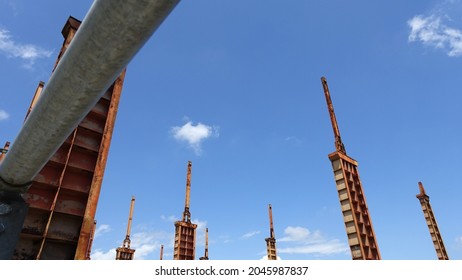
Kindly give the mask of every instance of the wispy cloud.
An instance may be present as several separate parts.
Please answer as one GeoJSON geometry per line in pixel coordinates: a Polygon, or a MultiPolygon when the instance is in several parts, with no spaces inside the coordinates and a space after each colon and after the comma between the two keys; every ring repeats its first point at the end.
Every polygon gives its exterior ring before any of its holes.
{"type": "Polygon", "coordinates": [[[94,250],[94,252],[92,252],[90,258],[93,260],[115,260],[116,254],[116,248],[112,248],[105,252],[103,250],[99,249],[94,250]]]}
{"type": "Polygon", "coordinates": [[[170,131],[174,138],[179,141],[183,141],[187,142],[189,146],[193,149],[196,155],[201,155],[202,151],[201,145],[204,140],[211,137],[218,137],[218,127],[214,127],[200,123],[195,125],[190,121],[182,126],[176,126],[172,127],[170,131]]]}
{"type": "MultiPolygon", "coordinates": [[[[131,239],[130,248],[135,249],[134,259],[138,260],[142,260],[148,258],[153,259],[157,259],[157,257],[152,255],[155,251],[159,251],[161,244],[164,244],[166,240],[170,241],[168,234],[162,231],[140,231],[142,232],[137,232],[131,235],[131,239]]],[[[96,249],[92,252],[91,257],[92,260],[115,260],[116,254],[116,247],[106,250],[96,249]]]]}
{"type": "Polygon", "coordinates": [[[337,239],[328,239],[319,231],[311,232],[308,228],[297,226],[294,227],[290,226],[284,230],[284,236],[278,239],[278,242],[286,242],[287,246],[281,246],[278,250],[279,253],[297,254],[311,254],[320,255],[343,254],[348,252],[348,246],[337,239]]]}
{"type": "Polygon", "coordinates": [[[111,229],[109,225],[105,224],[100,224],[102,225],[98,225],[95,231],[94,238],[96,238],[104,234],[105,233],[109,232],[111,229]]]}
{"type": "Polygon", "coordinates": [[[459,236],[458,238],[457,236],[455,240],[458,247],[462,248],[462,236],[459,236]]]}
{"type": "Polygon", "coordinates": [[[260,234],[260,231],[251,231],[249,232],[248,232],[244,234],[239,238],[243,239],[248,239],[256,235],[260,234]]]}
{"type": "Polygon", "coordinates": [[[4,110],[1,110],[0,108],[0,121],[1,121],[5,120],[9,118],[9,114],[4,110]]]}
{"type": "Polygon", "coordinates": [[[27,68],[31,68],[34,64],[36,59],[41,58],[46,58],[51,57],[52,51],[46,50],[35,45],[31,44],[22,44],[14,41],[9,31],[5,29],[0,27],[0,53],[2,53],[8,57],[18,58],[23,61],[23,66],[27,68]]]}
{"type": "Polygon", "coordinates": [[[423,45],[442,50],[449,56],[454,57],[462,56],[462,32],[460,18],[460,16],[457,11],[462,11],[462,1],[456,0],[452,0],[450,1],[444,1],[438,4],[429,12],[423,15],[417,15],[410,19],[407,23],[410,28],[410,33],[408,39],[411,42],[421,42],[423,45]],[[456,16],[451,16],[452,14],[456,16]]]}

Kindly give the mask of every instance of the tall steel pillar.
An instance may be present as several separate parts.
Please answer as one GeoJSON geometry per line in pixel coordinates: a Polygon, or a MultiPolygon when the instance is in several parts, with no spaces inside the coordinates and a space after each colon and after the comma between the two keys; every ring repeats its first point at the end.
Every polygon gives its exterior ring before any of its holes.
{"type": "Polygon", "coordinates": [[[272,214],[272,208],[271,204],[269,204],[268,209],[269,213],[270,229],[270,237],[269,237],[265,239],[267,246],[267,256],[268,260],[277,260],[276,245],[276,240],[274,230],[272,214]]]}
{"type": "Polygon", "coordinates": [[[116,260],[133,260],[135,251],[135,249],[130,248],[130,244],[131,242],[130,237],[131,227],[133,216],[134,205],[135,201],[135,197],[132,197],[131,202],[129,216],[128,220],[126,236],[125,238],[122,246],[117,248],[116,251],[116,260]]]}
{"type": "Polygon", "coordinates": [[[429,201],[429,197],[426,193],[422,183],[418,182],[420,193],[416,197],[420,202],[421,206],[430,234],[435,249],[439,260],[449,260],[449,258],[444,245],[443,240],[438,227],[437,222],[432,209],[431,205],[429,201]]]}
{"type": "Polygon", "coordinates": [[[185,206],[181,222],[176,220],[175,225],[175,230],[174,253],[174,260],[195,260],[195,255],[196,231],[197,225],[191,222],[190,205],[191,178],[191,171],[192,165],[191,161],[188,161],[187,173],[186,188],[186,193],[185,206]]]}
{"type": "Polygon", "coordinates": [[[346,154],[345,146],[342,142],[329,91],[326,79],[323,76],[321,79],[331,120],[335,138],[335,143],[336,151],[328,155],[332,165],[342,212],[347,234],[349,245],[353,260],[377,260],[381,259],[366,200],[358,170],[358,163],[346,154]]]}
{"type": "Polygon", "coordinates": [[[205,243],[204,256],[199,258],[201,260],[209,260],[208,249],[208,228],[206,228],[205,231],[205,243]]]}

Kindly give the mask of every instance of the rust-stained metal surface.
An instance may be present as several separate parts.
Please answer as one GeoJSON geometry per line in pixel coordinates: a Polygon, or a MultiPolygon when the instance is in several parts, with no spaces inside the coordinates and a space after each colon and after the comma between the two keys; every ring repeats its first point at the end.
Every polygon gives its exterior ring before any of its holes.
{"type": "Polygon", "coordinates": [[[430,203],[430,198],[426,193],[422,183],[418,182],[420,193],[415,196],[419,199],[426,223],[428,227],[433,244],[437,254],[438,260],[449,260],[448,254],[447,254],[442,237],[440,233],[439,228],[430,203]]]}
{"type": "Polygon", "coordinates": [[[94,236],[96,231],[97,221],[95,220],[90,234],[90,238],[87,249],[85,257],[86,260],[90,260],[91,258],[91,252],[94,236]]]}
{"type": "MultiPolygon", "coordinates": [[[[124,70],[98,102],[55,153],[34,179],[32,185],[24,195],[24,199],[30,205],[28,214],[24,223],[21,235],[14,252],[13,259],[89,259],[88,253],[91,249],[91,238],[94,231],[94,219],[112,134],[125,73],[124,70]]],[[[81,22],[70,16],[63,29],[64,42],[56,63],[55,67],[72,40],[81,22]]],[[[40,83],[35,93],[28,114],[38,98],[44,84],[40,83]]]]}
{"type": "Polygon", "coordinates": [[[267,246],[267,254],[268,260],[277,260],[276,245],[276,240],[274,230],[272,214],[272,207],[270,203],[268,206],[269,217],[270,225],[270,237],[269,237],[265,239],[267,246]]]}
{"type": "Polygon", "coordinates": [[[190,205],[191,178],[191,173],[192,165],[191,161],[188,161],[187,173],[186,188],[186,193],[185,206],[182,218],[182,221],[175,222],[175,229],[174,252],[174,260],[195,260],[195,255],[196,231],[197,225],[191,222],[190,205]]]}
{"type": "Polygon", "coordinates": [[[348,242],[351,252],[353,260],[379,260],[381,258],[370,216],[358,170],[358,163],[353,159],[346,155],[346,151],[341,139],[326,79],[323,76],[321,79],[324,90],[331,120],[334,131],[336,151],[328,155],[332,165],[342,212],[347,234],[348,242]]]}
{"type": "Polygon", "coordinates": [[[116,260],[133,260],[135,250],[130,248],[130,244],[131,242],[130,237],[131,227],[133,216],[134,205],[135,201],[135,197],[132,197],[131,202],[129,215],[128,220],[126,236],[123,243],[122,247],[118,247],[116,250],[116,260]]]}

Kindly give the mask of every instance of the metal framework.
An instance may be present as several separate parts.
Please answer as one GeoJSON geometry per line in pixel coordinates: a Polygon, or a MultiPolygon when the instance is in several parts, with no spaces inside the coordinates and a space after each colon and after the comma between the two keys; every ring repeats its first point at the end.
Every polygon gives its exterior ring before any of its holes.
{"type": "Polygon", "coordinates": [[[0,237],[0,259],[9,259],[18,257],[49,259],[85,259],[100,188],[94,188],[101,183],[107,155],[102,151],[107,150],[112,128],[100,117],[106,115],[108,121],[111,114],[115,117],[116,99],[111,94],[120,90],[122,78],[113,85],[129,62],[142,47],[173,9],[180,0],[151,0],[147,1],[131,0],[95,0],[92,5],[83,22],[71,43],[59,61],[55,70],[9,150],[0,163],[0,223],[4,228],[0,237]],[[36,201],[35,218],[26,221],[34,231],[27,233],[23,232],[23,236],[31,234],[27,245],[14,253],[29,208],[22,195],[27,192],[34,180],[41,181],[39,172],[47,167],[52,177],[41,185],[51,185],[51,188],[36,188],[40,191],[52,191],[51,200],[36,201]],[[81,130],[90,134],[103,135],[100,146],[91,141],[81,141],[80,135],[81,130]],[[95,146],[98,153],[96,163],[87,157],[77,162],[73,152],[81,150],[83,158],[94,152],[95,146]],[[74,179],[61,175],[63,168],[74,172],[74,179]],[[84,123],[87,116],[95,118],[96,122],[84,123]],[[82,197],[81,193],[86,198],[77,201],[69,200],[69,196],[73,198],[82,197]],[[90,171],[86,169],[92,165],[100,167],[90,171]],[[65,189],[65,181],[67,184],[67,192],[55,191],[65,189]],[[91,183],[76,183],[89,179],[91,183]],[[82,145],[71,145],[71,140],[82,145]],[[37,253],[43,245],[42,254],[37,253]],[[77,133],[73,133],[78,125],[77,133]]]}
{"type": "Polygon", "coordinates": [[[420,202],[421,206],[430,234],[435,249],[439,260],[449,260],[449,258],[444,245],[443,240],[441,235],[432,209],[429,201],[429,197],[426,193],[422,183],[418,182],[420,193],[416,195],[417,198],[420,202]]]}
{"type": "Polygon", "coordinates": [[[206,228],[205,231],[205,243],[204,256],[199,258],[199,260],[209,260],[208,253],[208,228],[206,228]]]}
{"type": "Polygon", "coordinates": [[[134,195],[131,200],[130,210],[129,215],[126,236],[122,245],[122,246],[117,248],[116,251],[116,260],[133,260],[135,251],[135,249],[130,248],[130,244],[131,242],[130,237],[131,227],[133,216],[133,212],[135,200],[135,199],[134,195]]]}
{"type": "Polygon", "coordinates": [[[328,155],[332,165],[342,212],[347,234],[349,245],[353,260],[377,260],[381,259],[379,250],[368,209],[365,196],[359,175],[357,161],[348,156],[342,141],[328,87],[326,79],[323,76],[321,79],[331,120],[335,138],[335,143],[336,151],[328,155]]]}
{"type": "Polygon", "coordinates": [[[276,240],[274,230],[272,214],[272,208],[271,204],[269,204],[268,209],[269,213],[270,229],[270,237],[269,237],[265,239],[267,246],[267,256],[268,260],[277,260],[276,245],[276,240]]]}
{"type": "Polygon", "coordinates": [[[185,207],[183,212],[182,221],[175,221],[175,230],[174,253],[174,260],[195,260],[195,255],[196,231],[197,225],[191,222],[190,205],[191,178],[191,171],[192,165],[191,161],[188,161],[187,173],[186,188],[186,192],[185,207]]]}
{"type": "MultiPolygon", "coordinates": [[[[90,246],[95,214],[111,140],[124,79],[124,70],[91,110],[73,131],[33,180],[30,187],[23,197],[29,205],[29,210],[23,225],[20,237],[12,259],[87,259],[90,246]]],[[[59,64],[61,58],[69,46],[82,22],[70,16],[62,30],[64,41],[53,72],[59,64]]],[[[44,84],[40,81],[27,113],[26,120],[40,96],[44,84]]]]}

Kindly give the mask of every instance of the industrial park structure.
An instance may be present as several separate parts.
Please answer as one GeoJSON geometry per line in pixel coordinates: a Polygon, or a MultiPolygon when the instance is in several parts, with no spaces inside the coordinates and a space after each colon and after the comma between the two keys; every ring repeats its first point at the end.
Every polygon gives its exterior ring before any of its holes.
{"type": "MultiPolygon", "coordinates": [[[[86,44],[91,40],[105,52],[104,46],[109,41],[113,43],[112,47],[122,44],[109,36],[99,36],[111,23],[111,4],[98,0],[91,10],[87,25],[72,17],[68,18],[62,30],[64,41],[53,69],[49,84],[39,82],[27,111],[23,128],[12,146],[8,141],[0,151],[0,226],[8,225],[0,236],[0,259],[37,260],[49,260],[64,259],[89,260],[96,226],[95,216],[124,80],[126,64],[179,1],[153,1],[150,9],[157,12],[146,26],[143,18],[125,24],[138,26],[142,32],[134,28],[134,33],[116,39],[127,42],[125,46],[120,48],[120,53],[104,55],[97,53],[92,56],[86,44]],[[83,103],[69,96],[91,96],[83,103]],[[76,104],[67,111],[62,113],[65,102],[76,104]],[[95,68],[98,63],[103,65],[96,74],[86,70],[95,68]],[[116,57],[115,62],[105,66],[108,57],[116,57]],[[55,117],[64,122],[55,124],[51,120],[55,117]],[[80,58],[81,53],[89,56],[80,58]],[[57,108],[47,112],[50,107],[57,108]],[[73,90],[77,87],[77,95],[73,90]]],[[[334,133],[336,150],[328,156],[332,166],[352,260],[380,260],[381,256],[358,170],[358,162],[347,155],[340,133],[326,79],[322,76],[321,80],[334,133]]],[[[190,208],[192,161],[188,161],[187,168],[185,204],[181,220],[174,222],[175,230],[173,260],[195,260],[197,224],[192,223],[190,208]]],[[[429,201],[429,197],[419,181],[420,192],[417,196],[420,202],[438,258],[443,261],[449,259],[429,201]]],[[[122,246],[116,249],[116,260],[133,260],[135,251],[130,245],[130,236],[135,198],[132,196],[126,234],[122,246]]],[[[271,203],[269,204],[270,236],[265,239],[268,260],[277,260],[276,244],[271,203]]],[[[205,251],[200,260],[209,260],[207,227],[205,233],[205,251]]],[[[137,11],[146,9],[132,0],[123,4],[137,11]]],[[[160,250],[160,260],[163,260],[163,244],[160,250]]]]}

